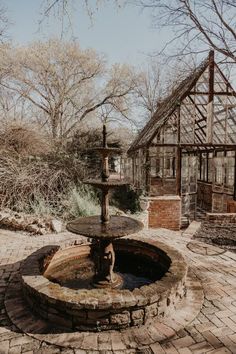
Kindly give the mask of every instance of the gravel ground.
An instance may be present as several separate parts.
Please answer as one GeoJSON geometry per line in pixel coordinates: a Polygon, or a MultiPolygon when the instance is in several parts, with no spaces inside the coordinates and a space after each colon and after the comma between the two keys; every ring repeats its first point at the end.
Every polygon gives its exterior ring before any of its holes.
{"type": "Polygon", "coordinates": [[[212,224],[204,222],[205,223],[202,223],[201,227],[194,236],[193,238],[203,242],[218,246],[224,249],[230,250],[235,253],[236,253],[236,225],[234,224],[220,225],[216,224],[212,224]]]}

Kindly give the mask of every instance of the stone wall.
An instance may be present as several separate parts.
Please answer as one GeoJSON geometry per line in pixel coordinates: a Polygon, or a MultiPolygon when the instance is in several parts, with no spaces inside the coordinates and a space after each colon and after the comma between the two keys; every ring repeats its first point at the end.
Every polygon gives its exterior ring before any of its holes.
{"type": "Polygon", "coordinates": [[[173,195],[173,196],[149,197],[149,209],[148,207],[149,215],[149,228],[165,228],[173,230],[180,230],[181,224],[181,198],[178,196],[173,195]]]}
{"type": "Polygon", "coordinates": [[[227,224],[232,224],[236,223],[236,213],[207,213],[206,216],[206,221],[212,223],[224,225],[227,224]]]}

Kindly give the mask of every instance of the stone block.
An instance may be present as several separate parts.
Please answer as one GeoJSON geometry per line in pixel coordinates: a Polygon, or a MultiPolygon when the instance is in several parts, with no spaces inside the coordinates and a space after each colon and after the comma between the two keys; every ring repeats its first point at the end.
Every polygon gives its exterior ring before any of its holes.
{"type": "Polygon", "coordinates": [[[111,324],[117,325],[116,324],[119,326],[122,325],[129,325],[130,321],[131,321],[130,317],[130,313],[128,311],[124,311],[124,312],[116,314],[112,314],[110,318],[111,320],[111,324]]]}
{"type": "Polygon", "coordinates": [[[51,220],[51,227],[54,232],[58,233],[62,232],[62,228],[63,226],[61,221],[56,219],[52,219],[54,220],[51,220]]]}
{"type": "Polygon", "coordinates": [[[90,325],[94,325],[98,326],[103,325],[108,325],[109,323],[110,315],[110,311],[88,311],[87,316],[86,323],[90,325]]]}
{"type": "Polygon", "coordinates": [[[148,303],[149,299],[145,298],[141,290],[137,288],[133,290],[133,295],[135,296],[137,303],[138,306],[144,306],[148,303]]]}
{"type": "Polygon", "coordinates": [[[131,318],[133,325],[140,325],[144,323],[144,310],[142,309],[138,309],[140,310],[135,310],[131,312],[131,318]]]}
{"type": "Polygon", "coordinates": [[[156,316],[158,312],[157,303],[156,303],[146,306],[145,311],[145,319],[151,318],[156,316]]]}
{"type": "Polygon", "coordinates": [[[48,316],[48,320],[54,323],[57,323],[57,325],[69,328],[72,328],[72,317],[71,319],[69,318],[64,318],[60,316],[54,315],[56,314],[50,314],[49,312],[48,316]]]}

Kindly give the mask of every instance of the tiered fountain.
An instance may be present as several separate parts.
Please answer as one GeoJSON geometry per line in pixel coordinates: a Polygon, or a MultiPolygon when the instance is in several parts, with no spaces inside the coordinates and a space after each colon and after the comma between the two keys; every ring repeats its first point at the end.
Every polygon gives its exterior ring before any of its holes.
{"type": "Polygon", "coordinates": [[[88,330],[95,331],[124,328],[143,324],[154,317],[166,316],[175,309],[176,304],[182,299],[186,292],[185,282],[187,271],[187,265],[181,254],[172,248],[160,242],[134,236],[130,238],[120,239],[124,236],[136,233],[142,229],[143,225],[140,221],[125,216],[109,215],[109,189],[126,184],[122,181],[110,180],[108,159],[110,154],[117,154],[121,150],[107,147],[106,130],[104,125],[103,130],[103,146],[95,149],[102,157],[102,165],[101,180],[92,180],[85,182],[102,190],[101,216],[82,217],[67,224],[67,230],[94,240],[90,243],[79,245],[55,246],[33,255],[26,260],[22,268],[22,283],[24,296],[33,311],[55,325],[66,327],[74,331],[88,330]]]}
{"type": "Polygon", "coordinates": [[[109,164],[108,159],[109,155],[120,153],[120,149],[114,148],[109,148],[107,145],[107,136],[106,127],[104,124],[103,129],[103,146],[94,150],[101,154],[102,158],[102,163],[101,180],[91,180],[85,183],[95,187],[100,188],[102,192],[101,209],[101,216],[95,216],[80,218],[75,221],[71,222],[67,225],[68,230],[75,233],[95,239],[92,245],[92,253],[95,266],[95,275],[93,281],[94,287],[113,288],[121,287],[123,282],[122,277],[113,271],[115,263],[115,254],[113,246],[113,241],[118,238],[140,231],[143,227],[142,223],[132,218],[121,216],[109,216],[109,189],[121,186],[128,183],[120,181],[109,181],[109,164]]]}

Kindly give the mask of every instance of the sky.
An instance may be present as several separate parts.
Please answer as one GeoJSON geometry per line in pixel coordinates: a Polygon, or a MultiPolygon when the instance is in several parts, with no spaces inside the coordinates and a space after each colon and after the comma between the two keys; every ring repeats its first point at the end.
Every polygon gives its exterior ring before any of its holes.
{"type": "MultiPolygon", "coordinates": [[[[109,5],[102,6],[94,16],[92,25],[91,20],[83,8],[75,6],[70,13],[72,25],[65,35],[66,39],[76,38],[84,49],[90,47],[94,48],[101,53],[106,55],[110,63],[114,63],[118,62],[122,63],[126,62],[132,65],[141,65],[147,61],[147,57],[160,49],[167,39],[168,33],[162,34],[156,29],[152,28],[150,14],[141,10],[140,8],[130,5],[120,9],[114,6],[112,0],[109,5]]],[[[14,43],[22,45],[26,44],[34,40],[45,40],[51,37],[60,37],[62,27],[61,22],[56,19],[53,15],[39,26],[42,11],[41,0],[5,0],[5,5],[7,9],[7,14],[12,24],[9,29],[10,36],[14,43]]]]}

